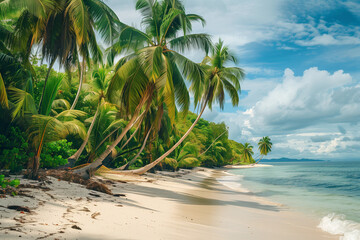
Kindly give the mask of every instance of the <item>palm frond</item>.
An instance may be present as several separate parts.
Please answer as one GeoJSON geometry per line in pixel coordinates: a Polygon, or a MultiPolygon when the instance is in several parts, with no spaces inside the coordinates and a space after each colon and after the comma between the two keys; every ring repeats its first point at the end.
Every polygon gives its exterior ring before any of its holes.
{"type": "Polygon", "coordinates": [[[120,21],[114,11],[106,5],[102,0],[88,0],[87,2],[88,10],[90,14],[93,18],[95,23],[95,26],[105,42],[105,43],[112,44],[114,39],[119,35],[120,21]]]}
{"type": "Polygon", "coordinates": [[[137,49],[140,47],[144,47],[146,43],[152,45],[153,45],[151,38],[146,34],[135,28],[130,26],[125,26],[127,27],[124,27],[120,34],[119,41],[119,46],[123,48],[132,49],[137,49]]]}
{"type": "Polygon", "coordinates": [[[190,34],[183,36],[172,39],[169,43],[170,48],[176,51],[180,51],[183,52],[188,50],[199,49],[204,50],[207,55],[210,50],[211,50],[212,44],[210,35],[206,34],[190,34]]]}
{"type": "Polygon", "coordinates": [[[172,77],[175,93],[176,102],[179,107],[184,114],[186,114],[190,106],[190,96],[187,87],[183,78],[177,66],[176,65],[172,67],[173,72],[173,76],[172,77]]]}
{"type": "Polygon", "coordinates": [[[61,75],[57,75],[59,76],[54,76],[49,78],[47,84],[45,88],[42,105],[41,106],[39,110],[39,113],[43,115],[49,115],[50,113],[53,102],[55,99],[61,84],[62,80],[63,79],[61,75]]]}
{"type": "Polygon", "coordinates": [[[9,108],[8,98],[7,95],[5,85],[3,79],[1,75],[1,72],[0,74],[0,103],[3,108],[9,108]]]}
{"type": "Polygon", "coordinates": [[[75,29],[73,29],[77,37],[76,40],[78,45],[80,45],[84,44],[87,40],[87,34],[90,28],[90,22],[88,22],[89,17],[88,16],[88,12],[84,1],[82,0],[72,0],[68,3],[67,7],[65,11],[65,15],[67,15],[71,21],[74,28],[75,29]]]}
{"type": "Polygon", "coordinates": [[[164,17],[162,21],[162,23],[160,27],[160,35],[161,43],[164,41],[171,26],[176,18],[184,13],[183,11],[178,9],[172,8],[164,17]]]}
{"type": "Polygon", "coordinates": [[[8,87],[8,95],[9,99],[14,105],[14,109],[12,109],[12,113],[11,114],[13,119],[20,118],[18,117],[23,117],[27,114],[36,114],[37,112],[34,100],[31,94],[23,90],[16,88],[12,87],[8,87]]]}
{"type": "Polygon", "coordinates": [[[181,73],[188,79],[192,82],[202,82],[203,80],[204,74],[205,76],[204,68],[199,65],[200,64],[195,63],[187,58],[180,54],[175,52],[171,52],[171,53],[174,58],[174,60],[177,64],[181,73]]]}

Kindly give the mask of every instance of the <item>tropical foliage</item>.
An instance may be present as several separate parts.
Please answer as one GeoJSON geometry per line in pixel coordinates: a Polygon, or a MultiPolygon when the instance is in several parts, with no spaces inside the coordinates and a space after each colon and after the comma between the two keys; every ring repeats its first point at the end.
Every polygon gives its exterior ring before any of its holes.
{"type": "MultiPolygon", "coordinates": [[[[0,168],[7,168],[14,172],[27,168],[30,177],[37,178],[39,169],[86,164],[73,171],[87,177],[101,165],[141,174],[153,168],[167,169],[190,168],[198,166],[217,167],[227,164],[244,162],[253,163],[252,146],[247,143],[243,145],[228,139],[228,129],[224,123],[212,123],[200,118],[207,107],[211,110],[215,103],[224,108],[225,96],[229,97],[233,106],[239,105],[240,84],[244,77],[244,71],[236,66],[237,58],[220,39],[215,45],[207,33],[192,33],[193,23],[205,24],[205,20],[199,15],[188,13],[180,0],[137,0],[135,6],[142,16],[142,28],[138,29],[120,21],[117,15],[101,0],[0,0],[0,168]],[[195,50],[203,54],[204,60],[199,64],[186,57],[189,50],[195,50]],[[194,105],[199,115],[190,112],[190,93],[194,96],[194,105]],[[54,66],[62,70],[54,71],[54,66]],[[101,46],[100,42],[108,47],[101,46]]],[[[270,140],[259,148],[262,155],[266,155],[272,149],[270,140]]]]}

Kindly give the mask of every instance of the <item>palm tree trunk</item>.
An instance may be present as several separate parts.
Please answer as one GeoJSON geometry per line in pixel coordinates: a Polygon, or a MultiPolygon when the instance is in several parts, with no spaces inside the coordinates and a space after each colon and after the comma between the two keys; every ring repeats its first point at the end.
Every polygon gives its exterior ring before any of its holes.
{"type": "Polygon", "coordinates": [[[37,180],[38,179],[38,175],[40,163],[40,156],[37,156],[37,155],[33,157],[33,162],[31,171],[29,175],[28,176],[29,179],[32,179],[37,180]]]}
{"type": "Polygon", "coordinates": [[[197,123],[200,119],[203,113],[206,108],[207,104],[207,100],[206,100],[203,105],[201,110],[198,116],[194,122],[191,126],[183,136],[174,146],[161,156],[153,162],[141,168],[134,170],[128,172],[130,172],[134,174],[138,174],[141,175],[145,173],[151,169],[163,160],[177,148],[186,138],[191,132],[197,123]]]}
{"type": "Polygon", "coordinates": [[[128,124],[123,130],[122,132],[112,144],[97,158],[94,162],[89,165],[79,169],[75,170],[74,173],[79,174],[83,177],[85,178],[89,178],[92,172],[102,165],[102,163],[105,159],[121,141],[125,135],[131,128],[131,126],[134,122],[136,118],[134,115],[128,124]]]}
{"type": "Polygon", "coordinates": [[[38,178],[38,173],[40,165],[40,158],[43,145],[43,137],[45,134],[45,129],[42,135],[42,138],[37,149],[36,150],[36,154],[33,158],[33,161],[31,165],[31,170],[28,176],[28,178],[37,180],[38,178]]]}
{"type": "Polygon", "coordinates": [[[87,143],[89,139],[93,128],[95,124],[95,122],[99,113],[100,106],[101,104],[101,100],[99,100],[99,101],[96,112],[94,116],[90,126],[87,133],[86,137],[83,142],[82,144],[76,153],[70,157],[69,158],[70,161],[77,161],[80,156],[85,148],[87,143]]]}
{"type": "Polygon", "coordinates": [[[148,139],[150,135],[152,128],[153,127],[151,127],[148,132],[146,136],[142,146],[138,153],[137,154],[133,159],[126,164],[125,164],[122,166],[116,169],[117,170],[127,170],[129,166],[130,167],[134,162],[136,162],[137,159],[140,155],[144,149],[146,145],[148,139]]]}
{"type": "Polygon", "coordinates": [[[140,111],[141,109],[150,98],[151,101],[152,94],[152,90],[146,92],[145,95],[135,110],[132,117],[127,125],[123,130],[121,133],[113,143],[91,164],[82,168],[78,169],[75,170],[74,173],[78,174],[84,178],[89,178],[96,169],[102,165],[102,163],[105,159],[121,141],[126,134],[132,127],[135,123],[135,122],[139,117],[140,111]]]}
{"type": "MultiPolygon", "coordinates": [[[[117,128],[110,133],[104,138],[103,139],[98,145],[95,149],[93,153],[91,154],[89,158],[89,162],[91,162],[91,161],[95,155],[96,152],[108,138],[112,135],[117,131],[121,128],[120,127],[118,128],[117,128]]],[[[135,135],[135,134],[139,128],[139,126],[135,131],[130,137],[124,145],[122,145],[121,150],[126,146],[135,135]]],[[[133,125],[132,124],[131,129],[135,123],[136,124],[140,118],[145,112],[145,111],[140,114],[140,115],[135,121],[133,125]]]]}
{"type": "Polygon", "coordinates": [[[264,155],[260,156],[262,157],[254,164],[257,164],[263,159],[264,155]]]}
{"type": "Polygon", "coordinates": [[[84,74],[86,69],[85,68],[86,66],[85,65],[86,63],[85,58],[84,56],[82,63],[82,65],[80,70],[80,74],[79,85],[77,93],[72,105],[70,109],[71,110],[75,109],[77,103],[80,95],[83,82],[84,74]]]}
{"type": "Polygon", "coordinates": [[[199,155],[199,157],[207,152],[212,146],[221,136],[227,132],[227,130],[225,131],[216,138],[204,152],[199,155]]]}
{"type": "Polygon", "coordinates": [[[140,123],[133,133],[128,139],[121,147],[120,150],[122,150],[131,140],[133,138],[140,127],[140,123]]]}
{"type": "Polygon", "coordinates": [[[48,69],[45,79],[44,85],[43,87],[41,96],[39,104],[39,108],[40,110],[43,101],[43,97],[45,92],[46,85],[51,71],[56,60],[56,58],[54,58],[51,62],[48,69]]]}

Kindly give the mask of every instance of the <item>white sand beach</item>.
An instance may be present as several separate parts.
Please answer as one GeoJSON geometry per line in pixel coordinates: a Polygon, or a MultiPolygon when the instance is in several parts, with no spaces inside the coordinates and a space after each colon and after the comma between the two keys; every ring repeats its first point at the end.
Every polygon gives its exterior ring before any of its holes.
{"type": "MultiPolygon", "coordinates": [[[[90,240],[101,239],[199,239],[290,240],[308,240],[339,239],[339,237],[330,235],[317,228],[319,220],[308,217],[300,213],[290,211],[284,206],[256,197],[251,192],[231,189],[219,183],[216,179],[225,175],[223,171],[200,169],[179,177],[171,177],[158,174],[149,174],[136,179],[132,178],[128,183],[118,182],[108,185],[114,194],[124,194],[125,196],[113,196],[87,189],[81,185],[58,180],[50,177],[51,183],[45,184],[51,190],[29,189],[28,195],[33,197],[16,196],[0,199],[0,239],[86,239],[90,240]],[[17,205],[29,207],[30,213],[6,209],[10,205],[17,205]]],[[[38,182],[22,179],[22,183],[38,184],[38,182]]]]}

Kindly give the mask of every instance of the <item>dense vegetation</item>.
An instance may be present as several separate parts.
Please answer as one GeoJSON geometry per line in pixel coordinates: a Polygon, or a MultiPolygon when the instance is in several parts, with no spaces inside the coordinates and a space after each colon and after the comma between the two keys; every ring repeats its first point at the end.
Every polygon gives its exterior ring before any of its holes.
{"type": "MultiPolygon", "coordinates": [[[[217,102],[223,109],[226,93],[235,107],[239,104],[240,83],[244,76],[243,70],[237,67],[230,67],[229,63],[237,63],[236,58],[221,40],[213,44],[209,35],[204,33],[191,33],[193,22],[206,23],[201,16],[187,13],[180,0],[138,0],[135,8],[141,12],[143,29],[136,29],[120,21],[114,12],[102,0],[0,0],[0,167],[18,171],[23,168],[29,168],[29,177],[37,178],[39,168],[52,168],[65,165],[70,166],[86,164],[74,171],[85,177],[102,165],[141,174],[155,167],[173,170],[198,166],[216,167],[231,163],[253,163],[252,146],[247,143],[243,145],[228,139],[228,130],[224,123],[216,124],[200,118],[205,109],[217,102]],[[195,63],[182,54],[191,49],[204,52],[203,63],[195,63]],[[194,104],[200,115],[189,112],[190,92],[194,95],[194,104]],[[65,72],[58,72],[53,69],[56,61],[65,72]],[[100,40],[105,47],[100,46],[100,40]]],[[[261,153],[268,154],[269,150],[261,153]]]]}

